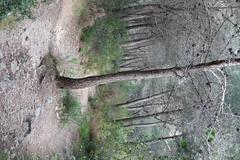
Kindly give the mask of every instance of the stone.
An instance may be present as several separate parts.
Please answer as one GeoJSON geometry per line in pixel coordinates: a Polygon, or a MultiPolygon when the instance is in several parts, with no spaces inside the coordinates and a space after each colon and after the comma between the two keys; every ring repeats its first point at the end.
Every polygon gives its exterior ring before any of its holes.
{"type": "Polygon", "coordinates": [[[37,119],[40,115],[42,110],[41,107],[37,107],[35,111],[35,116],[37,119]]]}
{"type": "Polygon", "coordinates": [[[19,69],[18,66],[17,61],[14,60],[11,64],[11,70],[13,73],[17,73],[15,72],[19,69]]]}
{"type": "Polygon", "coordinates": [[[45,101],[46,104],[48,105],[52,103],[53,102],[53,98],[50,96],[48,96],[45,101]]]}
{"type": "Polygon", "coordinates": [[[16,81],[11,80],[8,78],[4,77],[3,80],[0,80],[0,90],[3,89],[4,90],[8,88],[8,87],[12,88],[16,86],[16,81]]]}
{"type": "Polygon", "coordinates": [[[6,68],[6,65],[4,63],[0,63],[0,71],[6,68]]]}

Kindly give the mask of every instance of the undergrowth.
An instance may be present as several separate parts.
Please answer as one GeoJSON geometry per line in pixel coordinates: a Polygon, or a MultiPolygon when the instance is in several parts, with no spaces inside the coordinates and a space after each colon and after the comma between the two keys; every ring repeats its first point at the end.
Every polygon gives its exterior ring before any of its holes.
{"type": "MultiPolygon", "coordinates": [[[[14,159],[21,160],[44,160],[38,157],[40,156],[34,155],[28,155],[26,156],[22,156],[24,157],[18,156],[14,159]]],[[[7,156],[9,155],[1,151],[0,152],[0,160],[7,160],[11,159],[10,156],[7,156]]],[[[60,160],[60,158],[58,154],[53,154],[49,160],[60,160]]]]}
{"type": "Polygon", "coordinates": [[[2,151],[0,151],[0,160],[7,160],[8,159],[8,155],[2,151]]]}
{"type": "Polygon", "coordinates": [[[110,16],[106,16],[104,17],[96,20],[95,24],[93,26],[83,29],[83,33],[81,39],[85,44],[84,48],[82,49],[82,53],[87,56],[88,60],[85,66],[86,69],[93,70],[97,70],[101,73],[105,73],[112,72],[116,71],[118,68],[118,64],[120,61],[122,57],[122,50],[120,46],[121,42],[127,39],[127,34],[125,30],[125,25],[121,20],[116,17],[110,16]]]}
{"type": "MultiPolygon", "coordinates": [[[[128,160],[137,159],[141,159],[144,155],[139,153],[145,146],[141,144],[129,144],[128,141],[132,134],[132,130],[124,128],[121,124],[114,121],[109,113],[113,105],[127,100],[132,93],[134,87],[131,83],[118,82],[120,83],[116,83],[108,85],[104,85],[97,88],[96,95],[90,99],[91,110],[88,115],[83,118],[79,124],[79,135],[80,139],[76,144],[75,151],[75,155],[77,159],[82,160],[96,160],[115,159],[113,160],[124,159],[128,160]]],[[[121,112],[126,116],[129,112],[123,111],[121,112]]]]}
{"type": "Polygon", "coordinates": [[[69,90],[63,90],[62,93],[62,98],[63,96],[62,101],[63,105],[61,118],[64,123],[72,120],[73,121],[78,121],[81,115],[81,106],[79,101],[71,94],[69,90]]]}
{"type": "Polygon", "coordinates": [[[121,43],[128,39],[125,22],[122,21],[113,10],[116,9],[120,9],[132,4],[133,3],[139,0],[90,0],[81,7],[78,12],[78,15],[81,16],[91,15],[91,8],[97,7],[98,8],[102,8],[105,10],[106,14],[104,17],[98,18],[92,26],[87,27],[82,30],[82,34],[81,39],[83,43],[84,41],[84,46],[81,51],[89,59],[85,65],[85,69],[98,71],[101,73],[117,72],[119,64],[122,58],[122,54],[121,43]]]}
{"type": "MultiPolygon", "coordinates": [[[[33,18],[32,13],[31,11],[32,7],[36,6],[38,2],[37,0],[0,0],[0,29],[4,29],[8,27],[12,28],[13,27],[15,26],[16,22],[25,18],[33,18]]],[[[41,2],[49,4],[52,0],[43,0],[39,2],[41,2]]]]}
{"type": "Polygon", "coordinates": [[[31,17],[31,7],[37,4],[37,0],[4,0],[0,0],[0,21],[7,17],[7,16],[12,15],[16,16],[18,19],[26,17],[31,17]]]}

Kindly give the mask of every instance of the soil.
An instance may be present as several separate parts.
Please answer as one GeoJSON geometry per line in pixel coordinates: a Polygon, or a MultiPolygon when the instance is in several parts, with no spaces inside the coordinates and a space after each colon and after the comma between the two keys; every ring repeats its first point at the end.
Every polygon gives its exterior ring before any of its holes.
{"type": "MultiPolygon", "coordinates": [[[[17,153],[22,154],[28,154],[37,155],[44,159],[50,159],[51,155],[58,154],[63,159],[71,159],[71,151],[72,145],[78,136],[76,124],[72,123],[65,125],[60,122],[58,112],[61,103],[60,90],[55,86],[54,77],[48,75],[40,79],[39,75],[43,66],[39,66],[44,56],[50,53],[58,58],[61,65],[67,67],[81,67],[79,63],[75,66],[69,63],[66,63],[60,60],[68,60],[74,57],[79,58],[83,56],[79,54],[80,40],[79,42],[80,28],[80,24],[78,16],[74,12],[81,4],[84,0],[54,0],[49,4],[40,3],[33,11],[34,19],[26,19],[21,22],[14,28],[0,31],[0,110],[0,150],[4,150],[10,154],[12,159],[16,158],[17,153]]],[[[94,92],[94,88],[88,88],[83,90],[77,90],[73,91],[74,95],[80,100],[83,111],[87,109],[88,97],[90,93],[94,92]]],[[[76,76],[86,76],[79,72],[76,76]]],[[[65,73],[60,70],[63,75],[65,73]]]]}

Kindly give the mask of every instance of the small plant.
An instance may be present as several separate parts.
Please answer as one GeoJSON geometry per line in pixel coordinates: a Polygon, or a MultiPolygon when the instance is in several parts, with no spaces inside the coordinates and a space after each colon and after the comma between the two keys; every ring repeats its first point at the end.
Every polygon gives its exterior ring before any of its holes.
{"type": "Polygon", "coordinates": [[[0,151],[0,160],[7,160],[8,159],[8,155],[2,151],[0,151]]]}
{"type": "Polygon", "coordinates": [[[208,142],[212,142],[216,137],[216,131],[213,129],[207,129],[206,133],[206,137],[208,142]]]}
{"type": "Polygon", "coordinates": [[[62,118],[63,122],[66,122],[70,120],[78,121],[79,117],[80,119],[81,110],[81,106],[79,101],[75,99],[75,97],[71,94],[69,90],[63,90],[62,95],[63,98],[62,99],[63,106],[62,113],[62,118]]]}
{"type": "Polygon", "coordinates": [[[54,154],[51,158],[51,160],[60,160],[60,159],[58,155],[59,154],[54,154]]]}
{"type": "Polygon", "coordinates": [[[84,114],[86,115],[82,115],[81,118],[78,123],[79,127],[78,131],[79,135],[79,139],[78,142],[76,142],[74,146],[74,150],[73,150],[75,158],[82,160],[89,160],[93,157],[95,148],[95,145],[91,135],[92,134],[91,131],[92,119],[93,115],[89,114],[84,114]]]}
{"type": "Polygon", "coordinates": [[[180,148],[184,150],[187,150],[188,148],[188,143],[186,139],[181,139],[180,142],[180,148]]]}

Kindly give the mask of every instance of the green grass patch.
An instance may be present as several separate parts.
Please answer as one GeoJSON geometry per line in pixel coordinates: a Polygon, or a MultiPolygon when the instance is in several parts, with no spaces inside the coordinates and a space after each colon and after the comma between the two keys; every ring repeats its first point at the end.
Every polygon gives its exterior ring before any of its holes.
{"type": "MultiPolygon", "coordinates": [[[[32,7],[36,6],[38,2],[37,0],[0,0],[0,29],[13,28],[16,24],[16,22],[25,18],[33,18],[31,8],[32,10],[32,7]]],[[[42,0],[41,2],[48,4],[51,3],[52,0],[42,0]]]]}
{"type": "Polygon", "coordinates": [[[80,17],[82,17],[87,16],[91,14],[91,9],[92,3],[89,1],[83,1],[81,4],[80,8],[77,8],[77,10],[75,10],[76,15],[80,17]]]}
{"type": "Polygon", "coordinates": [[[214,140],[216,137],[216,131],[213,129],[207,129],[205,134],[206,134],[207,141],[210,142],[214,141],[214,140]]]}
{"type": "Polygon", "coordinates": [[[79,137],[78,141],[74,144],[74,148],[73,151],[74,155],[77,160],[90,160],[92,159],[94,155],[95,146],[94,142],[95,143],[92,139],[91,132],[91,124],[93,116],[92,114],[87,114],[86,112],[86,114],[81,116],[81,118],[78,123],[79,124],[79,128],[78,131],[79,137]]]}
{"type": "Polygon", "coordinates": [[[131,95],[136,93],[139,87],[131,82],[118,82],[116,83],[109,84],[107,85],[103,85],[97,88],[97,90],[95,96],[92,98],[90,100],[91,107],[95,108],[106,105],[109,106],[110,106],[127,101],[128,99],[131,95]]]}
{"type": "Polygon", "coordinates": [[[93,26],[83,29],[83,33],[81,39],[85,43],[85,47],[83,48],[82,53],[86,55],[88,57],[88,61],[85,66],[86,69],[93,70],[97,70],[101,72],[99,73],[106,73],[113,72],[117,70],[118,70],[118,65],[122,57],[122,50],[120,46],[120,43],[127,39],[127,34],[125,29],[125,25],[119,18],[111,16],[106,16],[104,17],[96,20],[95,24],[93,26]]]}
{"type": "Polygon", "coordinates": [[[75,58],[74,58],[69,61],[69,62],[73,64],[80,64],[81,62],[79,59],[75,58]]]}
{"type": "Polygon", "coordinates": [[[98,71],[103,74],[104,73],[115,72],[119,69],[118,67],[120,62],[122,58],[122,50],[120,44],[128,39],[126,28],[126,24],[121,20],[113,10],[123,8],[137,2],[139,0],[90,0],[84,4],[77,12],[80,17],[90,15],[92,14],[91,8],[102,8],[106,11],[106,16],[97,19],[94,25],[82,29],[82,34],[81,39],[85,44],[81,52],[87,56],[88,60],[85,66],[85,70],[94,70],[98,71]]]}
{"type": "Polygon", "coordinates": [[[10,16],[5,17],[4,19],[0,20],[0,30],[8,28],[14,28],[16,24],[16,17],[10,15],[10,16]]]}
{"type": "Polygon", "coordinates": [[[184,150],[187,150],[188,148],[188,141],[186,139],[182,138],[180,141],[180,148],[184,150]]]}
{"type": "Polygon", "coordinates": [[[0,0],[0,21],[1,21],[11,15],[17,18],[18,20],[23,18],[26,17],[31,17],[31,7],[36,5],[37,4],[37,0],[0,0]]]}
{"type": "MultiPolygon", "coordinates": [[[[79,132],[80,140],[76,144],[75,151],[75,155],[76,159],[85,160],[99,160],[112,159],[117,160],[124,159],[128,160],[137,159],[144,159],[145,154],[140,153],[145,146],[142,144],[129,144],[128,141],[134,132],[130,129],[125,128],[119,123],[113,121],[109,113],[111,109],[114,104],[123,102],[127,100],[132,93],[136,87],[130,82],[121,82],[108,85],[98,86],[96,94],[94,97],[90,99],[91,111],[87,115],[83,116],[79,124],[79,132]],[[94,129],[94,125],[98,129],[94,129]]],[[[126,111],[125,114],[129,114],[126,111]]]]}
{"type": "Polygon", "coordinates": [[[2,151],[0,151],[0,160],[7,160],[8,159],[8,155],[2,151]]]}
{"type": "Polygon", "coordinates": [[[81,114],[81,106],[79,101],[71,94],[69,90],[63,90],[62,93],[62,101],[63,105],[62,112],[62,117],[61,117],[63,121],[63,122],[67,122],[71,120],[76,121],[80,118],[81,114]]]}

